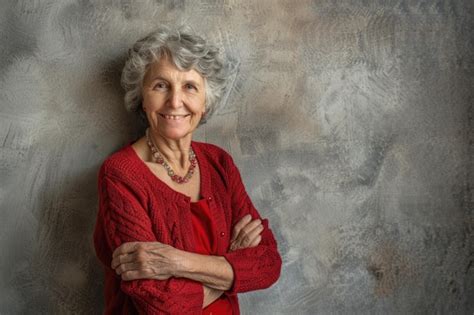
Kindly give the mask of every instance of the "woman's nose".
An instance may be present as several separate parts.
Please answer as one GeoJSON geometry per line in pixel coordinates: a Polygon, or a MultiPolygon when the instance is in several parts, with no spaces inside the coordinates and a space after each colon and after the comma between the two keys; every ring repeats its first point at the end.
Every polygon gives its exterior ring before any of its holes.
{"type": "Polygon", "coordinates": [[[171,107],[176,108],[181,106],[182,104],[182,95],[180,91],[176,89],[172,89],[170,93],[169,99],[169,103],[171,107]]]}

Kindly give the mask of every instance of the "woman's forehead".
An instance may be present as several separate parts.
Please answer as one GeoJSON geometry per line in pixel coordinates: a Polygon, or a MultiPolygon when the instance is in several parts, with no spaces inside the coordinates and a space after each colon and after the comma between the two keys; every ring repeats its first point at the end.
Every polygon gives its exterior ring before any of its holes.
{"type": "Polygon", "coordinates": [[[163,57],[150,65],[144,80],[153,80],[157,77],[164,79],[182,79],[200,81],[204,79],[197,71],[193,69],[189,70],[182,70],[178,68],[175,64],[166,57],[163,57]]]}

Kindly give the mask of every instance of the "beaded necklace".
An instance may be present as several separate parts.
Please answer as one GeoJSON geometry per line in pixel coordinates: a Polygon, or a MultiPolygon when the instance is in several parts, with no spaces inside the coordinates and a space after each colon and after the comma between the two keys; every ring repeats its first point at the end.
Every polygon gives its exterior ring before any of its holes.
{"type": "Polygon", "coordinates": [[[179,184],[187,183],[190,179],[194,173],[197,164],[197,160],[194,152],[191,146],[190,148],[189,157],[190,164],[191,163],[186,175],[182,177],[176,174],[171,167],[166,161],[153,142],[149,135],[149,129],[146,129],[146,135],[147,143],[152,153],[152,156],[155,162],[162,165],[166,170],[169,177],[175,182],[179,184]]]}

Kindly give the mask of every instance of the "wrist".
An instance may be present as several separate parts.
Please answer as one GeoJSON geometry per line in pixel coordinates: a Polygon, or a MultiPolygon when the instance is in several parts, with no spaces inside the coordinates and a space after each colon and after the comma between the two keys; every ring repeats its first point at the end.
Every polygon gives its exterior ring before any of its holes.
{"type": "Polygon", "coordinates": [[[173,276],[178,278],[182,277],[186,277],[186,275],[192,272],[194,264],[193,254],[189,252],[183,250],[179,250],[177,249],[175,257],[175,261],[173,271],[173,276]]]}

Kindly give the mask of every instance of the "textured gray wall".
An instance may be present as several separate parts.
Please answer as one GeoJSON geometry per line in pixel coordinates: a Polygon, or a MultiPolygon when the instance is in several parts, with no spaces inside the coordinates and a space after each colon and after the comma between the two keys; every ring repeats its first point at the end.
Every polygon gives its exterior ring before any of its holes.
{"type": "Polygon", "coordinates": [[[103,158],[130,140],[135,131],[133,119],[123,110],[119,76],[127,47],[158,24],[184,21],[223,47],[239,66],[229,94],[213,119],[196,133],[196,139],[215,143],[229,150],[239,165],[250,194],[263,215],[269,218],[278,239],[285,264],[280,281],[269,290],[241,295],[242,311],[247,314],[472,314],[474,310],[473,195],[474,100],[473,1],[231,1],[22,1],[3,1],[0,5],[1,70],[0,75],[0,307],[0,314],[98,314],[102,306],[102,274],[90,243],[96,212],[96,173],[103,158]]]}

